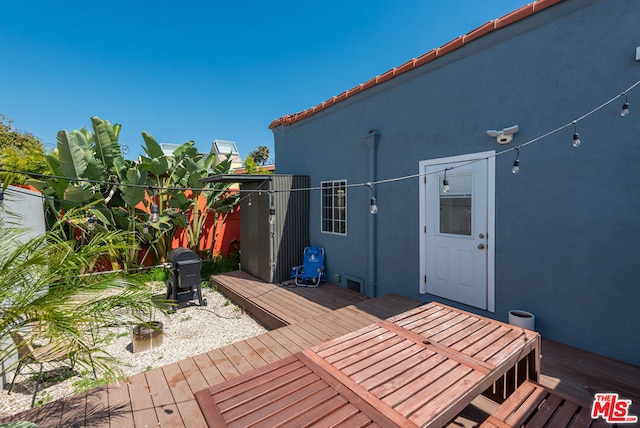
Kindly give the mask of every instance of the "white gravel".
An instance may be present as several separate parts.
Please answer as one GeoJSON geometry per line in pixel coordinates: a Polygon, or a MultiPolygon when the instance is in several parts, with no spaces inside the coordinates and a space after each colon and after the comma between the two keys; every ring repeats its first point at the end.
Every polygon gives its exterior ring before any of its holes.
{"type": "MultiPolygon", "coordinates": [[[[157,320],[163,322],[163,343],[160,347],[133,354],[132,349],[132,335],[129,329],[114,330],[111,341],[104,349],[120,362],[119,366],[123,373],[128,376],[175,362],[261,334],[267,331],[260,323],[231,302],[219,292],[207,288],[203,290],[203,297],[207,299],[208,305],[202,307],[193,305],[180,309],[167,317],[161,316],[157,320]]],[[[30,376],[19,375],[16,380],[12,394],[7,394],[8,384],[0,394],[0,419],[30,408],[35,383],[30,376]]],[[[47,402],[75,394],[77,388],[73,384],[83,379],[87,382],[94,380],[92,374],[76,375],[63,381],[48,381],[38,393],[37,402],[47,402]]],[[[37,369],[37,365],[32,365],[24,370],[32,371],[37,369]]],[[[55,369],[45,367],[45,372],[55,369]]],[[[12,375],[8,377],[7,383],[11,381],[12,375]]]]}

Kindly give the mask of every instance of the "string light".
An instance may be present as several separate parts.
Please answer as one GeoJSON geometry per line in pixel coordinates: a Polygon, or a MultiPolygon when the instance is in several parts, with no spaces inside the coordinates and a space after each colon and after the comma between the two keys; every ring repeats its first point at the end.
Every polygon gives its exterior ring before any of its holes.
{"type": "Polygon", "coordinates": [[[447,171],[451,168],[445,168],[444,172],[444,176],[442,184],[443,186],[443,191],[444,193],[448,193],[450,190],[449,181],[448,183],[447,176],[447,171]]]}
{"type": "Polygon", "coordinates": [[[270,203],[268,222],[269,224],[274,225],[276,222],[276,215],[275,217],[276,212],[273,200],[273,192],[269,192],[269,205],[270,203]]]}
{"type": "Polygon", "coordinates": [[[623,117],[627,116],[629,113],[629,105],[628,98],[626,92],[623,92],[622,95],[624,95],[625,99],[625,103],[624,103],[620,114],[623,117]]]}
{"type": "Polygon", "coordinates": [[[520,146],[517,146],[515,149],[517,154],[513,164],[512,171],[513,174],[515,174],[519,173],[520,169],[520,162],[519,158],[520,150],[520,146]]]}
{"type": "Polygon", "coordinates": [[[276,222],[275,209],[276,208],[272,207],[269,210],[268,224],[274,225],[276,222]]]}
{"type": "MultiPolygon", "coordinates": [[[[621,112],[621,116],[627,116],[629,112],[628,92],[640,85],[640,81],[637,81],[620,94],[579,117],[578,119],[554,129],[526,142],[515,148],[518,153],[512,169],[514,174],[519,172],[519,149],[548,137],[572,125],[574,126],[573,142],[573,146],[577,147],[581,145],[581,141],[577,129],[577,122],[578,122],[592,115],[615,101],[620,97],[624,95],[625,99],[621,112]]],[[[14,171],[3,168],[0,168],[0,172],[16,173],[29,175],[33,177],[82,181],[89,183],[107,184],[112,185],[113,183],[100,180],[95,180],[84,178],[66,177],[21,171],[14,171]]],[[[380,180],[373,183],[366,183],[350,184],[345,187],[353,187],[370,186],[384,184],[421,177],[428,175],[437,173],[443,170],[424,173],[420,173],[380,180]]],[[[507,149],[502,151],[495,153],[485,158],[471,161],[455,167],[449,167],[444,169],[443,189],[445,193],[449,192],[449,184],[446,175],[448,170],[459,168],[478,161],[502,155],[515,149],[507,149]]],[[[166,188],[157,188],[166,191],[185,191],[189,190],[206,191],[215,189],[203,189],[202,187],[190,188],[164,187],[166,188]]],[[[274,190],[271,192],[292,192],[303,191],[322,190],[322,187],[309,187],[307,188],[302,188],[283,190],[274,190]]],[[[243,193],[248,193],[248,206],[251,206],[251,196],[257,190],[234,190],[226,189],[230,192],[243,193]]],[[[153,188],[151,186],[126,183],[117,184],[122,187],[132,187],[136,188],[145,187],[153,188]]],[[[370,210],[377,209],[377,204],[372,203],[370,210]]],[[[154,205],[150,208],[152,212],[151,217],[153,221],[154,213],[154,205]]],[[[57,200],[47,196],[42,197],[51,200],[57,200]]],[[[369,202],[377,202],[373,196],[369,202]]]]}
{"type": "Polygon", "coordinates": [[[142,228],[143,233],[147,234],[148,232],[149,234],[150,226],[146,221],[143,226],[143,230],[142,228]]]}
{"type": "Polygon", "coordinates": [[[87,220],[87,228],[89,231],[93,231],[96,227],[97,217],[93,214],[89,216],[87,220]]]}
{"type": "Polygon", "coordinates": [[[581,145],[581,141],[579,135],[579,134],[577,131],[577,121],[573,121],[574,128],[573,141],[573,147],[578,147],[581,145]]]}
{"type": "Polygon", "coordinates": [[[153,205],[152,203],[151,210],[150,221],[153,223],[158,223],[159,221],[159,209],[158,205],[154,203],[153,205]]]}
{"type": "Polygon", "coordinates": [[[370,195],[370,205],[369,210],[370,214],[375,215],[378,211],[377,202],[373,192],[373,183],[367,181],[366,185],[368,186],[370,195]]]}
{"type": "Polygon", "coordinates": [[[375,197],[371,197],[370,202],[370,213],[373,215],[377,214],[378,210],[376,199],[375,197]]]}

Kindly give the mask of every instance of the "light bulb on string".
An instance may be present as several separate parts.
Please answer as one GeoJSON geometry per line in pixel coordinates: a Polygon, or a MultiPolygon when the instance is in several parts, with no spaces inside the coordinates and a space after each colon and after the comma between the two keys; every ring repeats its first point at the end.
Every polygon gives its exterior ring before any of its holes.
{"type": "Polygon", "coordinates": [[[3,205],[4,201],[4,191],[0,190],[0,209],[3,205]]]}
{"type": "Polygon", "coordinates": [[[520,169],[520,165],[519,154],[520,148],[519,146],[515,148],[517,153],[516,159],[514,161],[512,169],[512,173],[515,174],[519,173],[520,169]]]}
{"type": "Polygon", "coordinates": [[[373,185],[371,182],[367,182],[366,185],[369,189],[370,197],[370,209],[369,207],[370,214],[374,215],[377,214],[378,210],[376,199],[373,192],[373,185]]]}
{"type": "Polygon", "coordinates": [[[275,217],[276,212],[273,200],[273,194],[271,191],[269,194],[269,212],[268,223],[273,226],[276,222],[276,215],[275,217]]]}
{"type": "Polygon", "coordinates": [[[144,223],[142,231],[146,234],[149,233],[150,227],[151,226],[147,223],[144,223]]]}
{"type": "Polygon", "coordinates": [[[152,204],[151,208],[150,221],[153,223],[157,223],[159,220],[159,209],[158,205],[154,204],[152,204]]]}
{"type": "Polygon", "coordinates": [[[89,216],[87,220],[87,228],[89,231],[93,231],[96,227],[97,217],[93,214],[89,216]]]}
{"type": "Polygon", "coordinates": [[[575,121],[573,122],[574,126],[573,143],[573,147],[578,147],[581,145],[581,141],[579,135],[579,134],[577,131],[577,122],[575,121]]]}
{"type": "Polygon", "coordinates": [[[275,209],[276,208],[272,207],[269,210],[268,224],[274,225],[276,222],[275,209]]]}
{"type": "Polygon", "coordinates": [[[373,215],[377,214],[378,210],[377,204],[376,203],[376,199],[375,197],[371,197],[370,202],[370,213],[373,215]]]}
{"type": "Polygon", "coordinates": [[[624,103],[620,114],[623,117],[627,116],[629,113],[629,105],[628,98],[626,92],[623,92],[623,94],[621,94],[625,96],[625,103],[624,103]]]}
{"type": "Polygon", "coordinates": [[[450,190],[449,182],[448,181],[446,177],[447,177],[447,172],[448,168],[445,168],[444,172],[444,176],[442,184],[443,186],[443,191],[444,193],[448,193],[450,190]]]}

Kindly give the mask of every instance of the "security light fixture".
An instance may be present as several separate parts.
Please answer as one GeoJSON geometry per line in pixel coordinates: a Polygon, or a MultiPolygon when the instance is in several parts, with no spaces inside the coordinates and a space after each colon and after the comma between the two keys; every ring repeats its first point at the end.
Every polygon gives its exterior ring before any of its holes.
{"type": "Polygon", "coordinates": [[[496,138],[498,143],[502,145],[510,143],[513,139],[513,134],[519,132],[519,125],[515,125],[504,129],[500,131],[494,130],[488,130],[486,135],[496,138]]]}

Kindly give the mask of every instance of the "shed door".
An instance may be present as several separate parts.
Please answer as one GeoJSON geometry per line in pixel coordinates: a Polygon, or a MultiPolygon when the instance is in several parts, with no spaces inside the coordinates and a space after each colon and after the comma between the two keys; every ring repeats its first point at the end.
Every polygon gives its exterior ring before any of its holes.
{"type": "Polygon", "coordinates": [[[429,293],[478,308],[493,310],[493,239],[493,207],[489,211],[489,199],[493,200],[493,189],[490,197],[489,182],[493,188],[493,169],[485,153],[476,158],[472,155],[468,156],[421,162],[422,171],[425,175],[421,197],[422,205],[423,240],[421,246],[422,293],[429,293]],[[449,188],[448,192],[444,191],[445,170],[449,188]]]}

